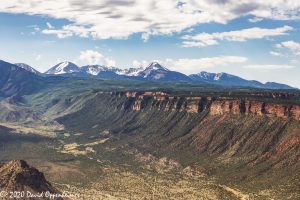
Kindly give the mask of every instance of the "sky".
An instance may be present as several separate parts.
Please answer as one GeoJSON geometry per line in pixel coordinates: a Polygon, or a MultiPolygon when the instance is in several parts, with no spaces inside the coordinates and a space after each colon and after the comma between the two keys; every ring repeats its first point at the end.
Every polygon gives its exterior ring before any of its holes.
{"type": "Polygon", "coordinates": [[[224,72],[234,74],[246,79],[264,82],[270,81],[283,83],[300,88],[300,0],[294,0],[191,0],[142,0],[66,0],[62,1],[54,0],[1,0],[0,7],[0,59],[13,63],[25,63],[42,72],[62,61],[71,61],[80,66],[91,64],[98,64],[122,68],[146,66],[153,61],[157,61],[171,70],[179,71],[188,75],[203,71],[214,72],[224,72]]]}

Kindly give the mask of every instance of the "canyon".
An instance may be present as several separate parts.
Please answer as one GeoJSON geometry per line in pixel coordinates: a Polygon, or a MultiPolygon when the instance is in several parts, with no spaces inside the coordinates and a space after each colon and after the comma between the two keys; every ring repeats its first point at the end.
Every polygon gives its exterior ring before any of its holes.
{"type": "Polygon", "coordinates": [[[300,116],[299,91],[283,90],[228,89],[181,83],[158,83],[97,79],[50,77],[40,78],[33,82],[28,83],[27,73],[22,73],[25,77],[15,84],[7,82],[1,91],[0,110],[0,144],[1,160],[6,161],[13,159],[25,160],[45,174],[46,179],[61,191],[69,191],[75,194],[79,193],[84,195],[81,199],[109,199],[113,197],[121,199],[140,199],[152,194],[157,199],[165,199],[185,197],[192,199],[240,199],[245,196],[250,199],[282,199],[288,194],[294,199],[299,198],[300,158],[300,116]]]}
{"type": "Polygon", "coordinates": [[[128,102],[132,102],[131,108],[134,110],[139,111],[148,106],[151,106],[152,109],[156,109],[166,111],[185,111],[189,113],[196,113],[207,112],[212,115],[234,114],[235,115],[253,115],[271,117],[277,117],[281,118],[286,119],[290,118],[296,120],[300,120],[300,105],[287,104],[279,103],[267,102],[245,98],[216,97],[206,96],[175,96],[162,92],[125,92],[125,94],[120,93],[116,95],[124,95],[128,98],[128,102]],[[151,101],[151,105],[147,104],[151,101]]]}
{"type": "MultiPolygon", "coordinates": [[[[129,144],[143,152],[154,153],[163,156],[171,156],[172,159],[180,161],[185,160],[191,160],[187,162],[201,162],[201,158],[212,160],[219,159],[234,163],[238,160],[245,165],[255,166],[254,171],[262,166],[267,167],[266,171],[271,171],[276,168],[281,169],[287,165],[293,168],[298,168],[300,156],[299,117],[299,105],[291,102],[286,98],[284,104],[279,99],[288,97],[284,95],[277,95],[269,94],[271,98],[261,98],[248,96],[243,98],[236,97],[203,95],[180,95],[157,91],[106,92],[100,91],[89,95],[88,100],[83,104],[79,104],[77,99],[73,99],[66,110],[77,108],[74,112],[69,112],[62,116],[57,118],[58,122],[64,125],[66,129],[97,134],[97,130],[110,130],[112,135],[129,144]]],[[[112,144],[120,140],[109,139],[112,144]]],[[[62,107],[61,102],[54,106],[62,107]]]]}

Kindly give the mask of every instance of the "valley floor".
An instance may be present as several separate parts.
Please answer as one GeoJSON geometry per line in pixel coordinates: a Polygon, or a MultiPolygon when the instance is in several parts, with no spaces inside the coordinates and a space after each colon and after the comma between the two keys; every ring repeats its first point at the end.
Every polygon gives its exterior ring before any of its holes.
{"type": "MultiPolygon", "coordinates": [[[[207,174],[202,170],[195,171],[188,167],[183,169],[177,162],[167,158],[163,158],[159,159],[150,154],[143,154],[134,148],[118,144],[116,147],[114,143],[109,141],[114,139],[109,137],[102,139],[92,139],[88,142],[78,143],[77,142],[81,136],[87,137],[82,133],[63,133],[63,136],[52,138],[41,138],[36,136],[32,136],[36,140],[27,140],[15,133],[17,137],[12,140],[0,144],[0,160],[22,159],[26,160],[41,171],[45,173],[47,179],[56,187],[62,191],[66,191],[73,194],[80,194],[79,198],[71,198],[76,199],[96,200],[101,199],[200,199],[207,200],[226,199],[231,200],[238,199],[242,200],[259,199],[282,199],[275,190],[262,190],[258,193],[244,191],[240,188],[234,185],[227,185],[221,184],[215,176],[207,174]]],[[[297,199],[292,197],[288,199],[297,199]]]]}

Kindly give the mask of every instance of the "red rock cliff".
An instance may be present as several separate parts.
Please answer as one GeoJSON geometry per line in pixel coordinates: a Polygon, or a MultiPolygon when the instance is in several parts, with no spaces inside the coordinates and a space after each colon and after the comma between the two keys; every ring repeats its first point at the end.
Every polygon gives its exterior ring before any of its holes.
{"type": "Polygon", "coordinates": [[[147,107],[147,105],[151,109],[155,109],[165,111],[175,111],[193,113],[209,112],[212,115],[221,115],[228,114],[241,115],[239,114],[273,117],[277,117],[285,119],[292,118],[296,120],[300,120],[300,105],[283,104],[247,99],[241,99],[224,97],[212,98],[214,97],[182,96],[174,96],[167,94],[163,92],[140,92],[142,93],[134,92],[125,92],[125,97],[135,99],[131,107],[134,110],[139,111],[147,107]]]}

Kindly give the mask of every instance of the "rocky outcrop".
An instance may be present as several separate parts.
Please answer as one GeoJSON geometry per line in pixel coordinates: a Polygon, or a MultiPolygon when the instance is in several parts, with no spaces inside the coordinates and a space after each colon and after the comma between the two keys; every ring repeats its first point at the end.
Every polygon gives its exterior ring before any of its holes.
{"type": "MultiPolygon", "coordinates": [[[[255,100],[251,98],[242,98],[240,99],[236,98],[222,97],[188,96],[175,96],[162,92],[127,92],[124,94],[129,100],[130,98],[132,103],[131,108],[134,110],[139,111],[147,107],[150,107],[150,109],[156,109],[166,111],[175,111],[193,113],[198,113],[207,112],[213,115],[222,115],[226,114],[241,115],[241,114],[248,115],[253,115],[271,117],[277,117],[285,119],[291,118],[296,120],[300,120],[300,105],[288,104],[273,103],[272,100],[267,102],[258,100],[255,100]]],[[[286,98],[286,95],[274,94],[273,93],[269,95],[272,99],[282,98],[286,98]]]]}
{"type": "Polygon", "coordinates": [[[0,189],[2,193],[1,199],[37,199],[33,196],[38,195],[38,199],[52,199],[62,200],[64,198],[52,196],[53,198],[50,197],[50,194],[55,195],[59,195],[59,193],[45,178],[44,174],[40,172],[36,169],[28,165],[25,161],[21,160],[15,160],[9,162],[5,164],[0,164],[0,189]],[[21,192],[15,194],[12,192],[21,192]]]}
{"type": "Polygon", "coordinates": [[[182,166],[176,161],[172,159],[166,158],[168,157],[157,158],[151,154],[147,154],[145,155],[141,153],[139,153],[135,155],[136,160],[144,164],[147,169],[153,169],[159,172],[166,172],[177,171],[182,170],[182,166]]]}
{"type": "Polygon", "coordinates": [[[297,105],[293,106],[292,106],[290,110],[291,115],[294,119],[299,120],[300,120],[300,106],[295,106],[297,105]]]}

